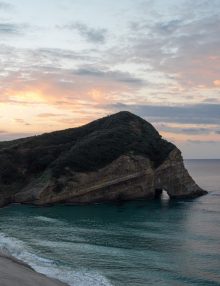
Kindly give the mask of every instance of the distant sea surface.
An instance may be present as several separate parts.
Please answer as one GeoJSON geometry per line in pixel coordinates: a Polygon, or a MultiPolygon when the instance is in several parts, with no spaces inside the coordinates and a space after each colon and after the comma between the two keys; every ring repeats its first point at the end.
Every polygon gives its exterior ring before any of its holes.
{"type": "Polygon", "coordinates": [[[139,286],[143,285],[166,286],[184,286],[188,285],[209,286],[220,286],[220,160],[186,160],[185,163],[190,173],[200,186],[209,191],[208,195],[195,200],[179,201],[169,201],[165,194],[160,201],[135,202],[119,205],[111,204],[87,206],[60,206],[42,208],[27,206],[14,205],[0,210],[0,250],[7,252],[25,261],[38,271],[61,280],[75,286],[95,286],[116,285],[139,286]]]}

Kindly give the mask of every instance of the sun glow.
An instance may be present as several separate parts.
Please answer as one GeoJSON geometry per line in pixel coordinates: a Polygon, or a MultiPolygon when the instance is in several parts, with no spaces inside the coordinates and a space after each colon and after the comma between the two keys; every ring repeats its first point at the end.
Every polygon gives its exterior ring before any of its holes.
{"type": "Polygon", "coordinates": [[[37,90],[28,90],[26,91],[20,91],[18,92],[14,91],[10,93],[9,94],[9,99],[13,101],[19,102],[32,103],[44,103],[45,101],[45,99],[41,91],[37,90]]]}

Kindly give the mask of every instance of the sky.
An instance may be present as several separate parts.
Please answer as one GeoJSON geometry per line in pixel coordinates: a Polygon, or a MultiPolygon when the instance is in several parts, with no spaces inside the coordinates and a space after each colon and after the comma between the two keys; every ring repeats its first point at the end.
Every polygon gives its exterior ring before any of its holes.
{"type": "Polygon", "coordinates": [[[101,117],[123,110],[128,110],[142,117],[153,124],[164,138],[176,144],[182,151],[184,158],[220,158],[220,0],[122,0],[118,1],[102,0],[6,0],[0,2],[0,141],[9,140],[79,126],[101,117]]]}

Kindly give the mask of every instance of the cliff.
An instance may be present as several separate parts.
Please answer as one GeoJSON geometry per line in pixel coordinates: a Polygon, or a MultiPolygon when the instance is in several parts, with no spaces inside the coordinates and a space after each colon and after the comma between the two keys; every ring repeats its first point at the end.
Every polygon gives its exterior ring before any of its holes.
{"type": "Polygon", "coordinates": [[[89,203],[109,201],[141,199],[153,198],[159,194],[164,188],[171,198],[191,198],[206,194],[193,180],[185,169],[180,151],[172,144],[163,139],[152,125],[134,114],[127,112],[119,112],[119,113],[94,121],[84,126],[8,142],[0,142],[0,207],[12,203],[29,203],[39,205],[58,203],[89,203]]]}

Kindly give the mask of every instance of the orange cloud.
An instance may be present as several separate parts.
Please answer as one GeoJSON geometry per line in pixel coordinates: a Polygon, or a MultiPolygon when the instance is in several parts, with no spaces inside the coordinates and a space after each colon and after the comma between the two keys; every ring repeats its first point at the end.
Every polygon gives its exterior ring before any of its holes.
{"type": "Polygon", "coordinates": [[[9,100],[18,102],[35,103],[44,103],[45,101],[45,99],[41,91],[39,90],[30,89],[29,91],[28,89],[26,90],[21,91],[11,90],[8,94],[8,96],[9,100]]]}
{"type": "Polygon", "coordinates": [[[101,103],[103,103],[105,100],[104,92],[97,88],[96,88],[92,89],[92,90],[88,92],[89,97],[90,97],[95,101],[101,103]]]}
{"type": "Polygon", "coordinates": [[[104,73],[100,76],[92,74],[82,74],[63,69],[56,69],[51,72],[32,71],[27,78],[24,78],[22,72],[13,73],[2,79],[2,85],[0,80],[0,86],[1,102],[18,102],[30,104],[38,103],[56,104],[62,102],[74,103],[80,101],[84,103],[107,103],[117,101],[119,96],[126,93],[133,93],[142,87],[137,84],[132,82],[129,77],[124,79],[119,72],[119,74],[104,73]]]}
{"type": "Polygon", "coordinates": [[[0,126],[0,130],[7,126],[7,131],[13,133],[18,130],[24,133],[39,133],[78,126],[103,116],[108,113],[103,106],[113,102],[117,102],[122,94],[134,93],[139,88],[134,84],[129,84],[129,78],[115,79],[118,74],[110,74],[98,76],[91,74],[81,74],[75,73],[69,70],[56,69],[51,72],[30,71],[24,78],[23,72],[13,72],[0,79],[0,113],[1,117],[0,126]]]}
{"type": "Polygon", "coordinates": [[[213,81],[213,83],[216,87],[220,87],[220,80],[217,80],[213,81]]]}

